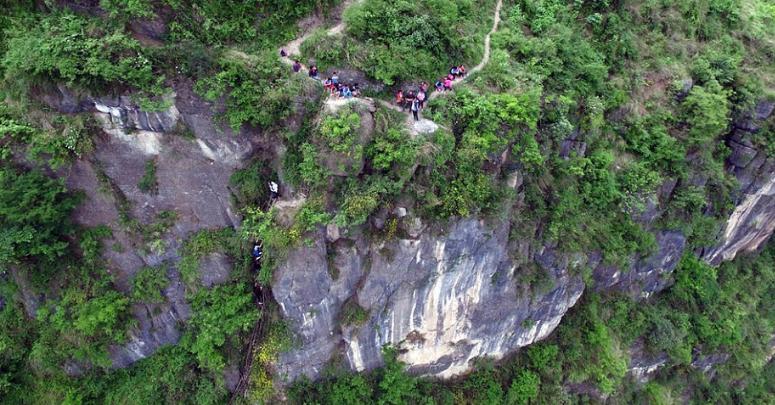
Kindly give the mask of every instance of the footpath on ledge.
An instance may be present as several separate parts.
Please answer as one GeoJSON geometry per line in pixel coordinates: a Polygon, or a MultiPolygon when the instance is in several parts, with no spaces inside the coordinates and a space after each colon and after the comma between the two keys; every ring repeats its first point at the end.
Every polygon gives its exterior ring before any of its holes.
{"type": "MultiPolygon", "coordinates": [[[[430,120],[423,118],[412,120],[412,114],[395,104],[382,100],[377,100],[362,96],[350,98],[338,97],[330,95],[325,102],[329,109],[334,110],[343,105],[355,100],[372,105],[378,103],[386,108],[407,114],[406,126],[410,129],[413,136],[422,133],[431,133],[438,129],[439,125],[430,120]]],[[[497,31],[500,20],[500,13],[502,6],[502,0],[498,0],[495,8],[492,28],[486,35],[484,39],[484,53],[481,61],[467,72],[467,75],[452,82],[451,87],[456,86],[466,81],[470,75],[479,71],[489,62],[491,50],[491,35],[497,31]]],[[[299,37],[282,46],[278,51],[281,55],[281,60],[290,66],[294,64],[294,58],[300,58],[301,54],[300,50],[301,44],[307,40],[322,24],[322,19],[313,24],[299,37]]],[[[332,27],[327,31],[327,35],[332,36],[342,33],[346,28],[343,16],[345,10],[351,6],[359,3],[364,0],[347,0],[340,6],[341,10],[338,24],[332,27]]],[[[435,90],[428,95],[429,101],[445,93],[435,90]]],[[[300,75],[309,68],[301,64],[300,75]]],[[[309,80],[320,80],[311,78],[309,80]]]]}

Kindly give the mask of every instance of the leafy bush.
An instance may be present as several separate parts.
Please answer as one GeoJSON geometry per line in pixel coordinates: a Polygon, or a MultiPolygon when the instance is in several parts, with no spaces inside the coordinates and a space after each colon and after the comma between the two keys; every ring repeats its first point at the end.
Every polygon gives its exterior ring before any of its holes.
{"type": "Polygon", "coordinates": [[[151,2],[148,0],[100,0],[100,7],[109,13],[111,17],[115,18],[117,17],[121,18],[125,17],[136,18],[146,18],[154,16],[154,12],[151,2]]]}
{"type": "Polygon", "coordinates": [[[154,194],[158,193],[158,184],[156,176],[156,164],[154,159],[148,159],[145,164],[145,168],[143,176],[140,180],[137,185],[141,192],[150,194],[154,194]]]}
{"type": "Polygon", "coordinates": [[[51,262],[64,255],[68,246],[66,238],[73,230],[69,218],[71,211],[77,204],[79,199],[69,194],[62,181],[50,179],[38,171],[34,171],[21,173],[9,168],[0,168],[0,263],[11,263],[34,258],[51,262]]]}
{"type": "Polygon", "coordinates": [[[718,138],[727,128],[729,124],[729,104],[727,98],[727,92],[723,90],[717,82],[711,81],[705,86],[695,86],[687,97],[683,106],[687,118],[687,122],[690,127],[689,134],[689,141],[692,146],[697,146],[704,145],[718,138]]]}
{"type": "Polygon", "coordinates": [[[240,242],[233,228],[223,228],[221,229],[203,229],[192,235],[184,242],[181,251],[181,259],[178,264],[178,268],[184,281],[188,287],[193,289],[199,277],[199,273],[200,259],[210,254],[217,252],[224,252],[233,258],[237,258],[241,256],[240,249],[240,242]]]}
{"type": "Polygon", "coordinates": [[[358,113],[348,108],[341,111],[335,116],[328,116],[323,119],[320,126],[319,133],[326,146],[335,152],[342,153],[349,157],[353,157],[357,158],[359,154],[356,147],[358,134],[357,130],[360,126],[360,117],[358,113]]]}
{"type": "Polygon", "coordinates": [[[489,7],[475,7],[473,2],[466,0],[426,0],[413,2],[401,1],[370,0],[348,8],[344,17],[347,27],[347,36],[328,36],[321,32],[308,39],[302,47],[304,54],[316,60],[325,66],[347,63],[388,85],[421,77],[430,78],[442,74],[453,64],[472,63],[481,57],[481,34],[489,28],[486,18],[492,12],[489,7]]]}
{"type": "Polygon", "coordinates": [[[155,74],[151,61],[144,54],[140,43],[120,30],[105,24],[100,19],[93,19],[65,12],[62,12],[28,20],[11,30],[7,45],[8,49],[0,62],[5,70],[6,79],[28,78],[32,80],[40,78],[62,81],[86,88],[104,88],[115,85],[127,86],[154,93],[160,92],[164,78],[155,74]]]}
{"type": "Polygon", "coordinates": [[[164,301],[163,291],[165,290],[169,283],[166,272],[166,266],[160,266],[156,267],[144,267],[135,275],[132,281],[132,297],[136,302],[147,303],[160,303],[164,301]]]}
{"type": "Polygon", "coordinates": [[[256,57],[244,57],[238,54],[227,54],[219,60],[219,71],[212,76],[198,80],[195,89],[207,100],[214,101],[225,95],[227,109],[225,113],[225,119],[234,132],[238,132],[243,124],[266,128],[291,115],[292,100],[299,88],[298,82],[290,79],[287,68],[280,63],[275,56],[267,51],[256,57]]]}
{"type": "Polygon", "coordinates": [[[520,372],[512,382],[506,395],[506,404],[513,405],[528,404],[537,398],[540,382],[539,376],[530,370],[525,370],[520,372]]]}
{"type": "Polygon", "coordinates": [[[260,315],[253,304],[252,293],[246,284],[238,284],[220,285],[208,290],[200,290],[191,297],[192,315],[188,323],[187,330],[180,343],[194,354],[200,367],[211,371],[221,371],[225,365],[225,360],[219,350],[226,344],[227,338],[231,338],[235,333],[247,331],[257,320],[260,315]]]}
{"type": "Polygon", "coordinates": [[[340,324],[346,326],[359,326],[368,320],[369,313],[364,308],[360,306],[355,298],[350,298],[342,307],[340,318],[340,324]]]}
{"type": "Polygon", "coordinates": [[[237,170],[230,176],[230,187],[237,201],[237,205],[242,207],[250,205],[264,205],[269,199],[269,195],[268,182],[277,178],[273,170],[262,160],[256,160],[243,169],[237,170]]]}

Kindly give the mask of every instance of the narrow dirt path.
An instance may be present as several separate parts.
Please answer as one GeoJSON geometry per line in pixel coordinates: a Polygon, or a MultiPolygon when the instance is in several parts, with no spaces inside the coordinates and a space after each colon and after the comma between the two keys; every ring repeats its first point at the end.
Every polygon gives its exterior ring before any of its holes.
{"type": "MultiPolygon", "coordinates": [[[[500,14],[502,7],[502,0],[498,0],[495,8],[492,28],[486,35],[484,39],[484,53],[481,62],[470,69],[464,78],[452,82],[453,87],[465,82],[471,75],[479,71],[489,62],[491,51],[491,35],[497,31],[500,21],[500,14]]],[[[401,112],[407,113],[407,120],[406,124],[414,135],[431,132],[440,126],[427,119],[414,120],[411,113],[400,108],[392,103],[382,100],[374,100],[370,98],[363,97],[359,99],[378,103],[386,108],[401,112]]],[[[302,43],[308,39],[323,23],[323,19],[318,19],[315,23],[306,28],[305,32],[299,37],[282,46],[277,52],[284,51],[287,55],[281,58],[284,63],[292,66],[294,59],[301,56],[300,48],[302,43]]],[[[339,6],[340,10],[339,23],[328,30],[327,35],[334,35],[342,33],[347,28],[343,17],[345,10],[351,6],[359,3],[364,0],[346,0],[339,6]]],[[[333,97],[329,97],[326,103],[331,105],[334,109],[344,102],[333,97]]],[[[447,93],[441,92],[430,92],[428,99],[432,99],[447,93]]],[[[302,64],[302,69],[299,73],[304,74],[309,68],[302,64]]]]}
{"type": "MultiPolygon", "coordinates": [[[[459,80],[456,80],[451,83],[453,87],[465,82],[473,74],[479,71],[489,62],[491,51],[491,35],[497,31],[500,21],[500,13],[502,6],[502,0],[498,0],[496,6],[494,14],[493,25],[491,29],[485,37],[484,40],[484,52],[483,57],[479,64],[468,70],[466,76],[459,80]]],[[[430,100],[446,93],[442,92],[434,92],[429,97],[430,100]]]]}
{"type": "MultiPolygon", "coordinates": [[[[324,21],[321,18],[316,20],[314,24],[306,28],[301,36],[282,46],[278,51],[283,50],[287,53],[287,57],[282,58],[286,63],[293,64],[291,57],[294,56],[298,57],[301,56],[300,48],[301,44],[307,40],[316,30],[322,26],[324,21]]],[[[346,0],[337,7],[340,8],[339,23],[328,30],[327,35],[332,36],[344,32],[346,25],[344,21],[344,12],[351,6],[361,2],[364,0],[346,0]]]]}

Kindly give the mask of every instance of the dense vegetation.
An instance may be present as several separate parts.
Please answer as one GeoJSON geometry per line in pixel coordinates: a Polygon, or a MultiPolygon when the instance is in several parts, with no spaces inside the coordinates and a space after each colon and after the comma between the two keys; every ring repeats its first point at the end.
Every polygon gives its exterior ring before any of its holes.
{"type": "MultiPolygon", "coordinates": [[[[229,395],[225,378],[243,359],[245,342],[258,319],[270,328],[254,350],[248,399],[270,403],[277,393],[270,371],[274,360],[294,342],[272,306],[255,308],[252,283],[268,284],[287,253],[327,225],[388,241],[400,235],[397,218],[389,214],[381,227],[369,220],[410,199],[424,222],[442,226],[458,218],[475,216],[510,225],[512,242],[526,242],[536,248],[548,245],[568,254],[599,252],[604,264],[625,268],[654,251],[657,231],[680,231],[689,244],[668,290],[646,301],[588,291],[551,337],[498,364],[484,358],[470,375],[446,383],[407,375],[396,348],[384,347],[385,367],[366,374],[350,374],[334,360],[320,382],[301,380],[288,388],[288,400],[294,403],[612,403],[775,403],[775,366],[767,358],[775,326],[775,245],[714,269],[695,256],[714,243],[739,194],[735,177],[725,167],[731,123],[744,117],[760,100],[775,98],[775,6],[766,0],[595,1],[504,0],[499,29],[493,34],[490,63],[453,92],[432,100],[423,114],[441,126],[432,134],[419,135],[406,128],[405,115],[375,102],[324,106],[321,86],[291,72],[277,56],[278,48],[298,34],[296,22],[316,11],[326,27],[339,0],[101,0],[97,2],[11,0],[0,4],[0,323],[0,403],[225,403],[229,395]],[[183,83],[213,108],[221,137],[246,134],[258,145],[268,139],[280,168],[260,155],[230,176],[231,200],[242,216],[240,228],[202,229],[176,241],[168,237],[178,214],[165,210],[149,220],[138,217],[125,193],[95,164],[100,193],[115,203],[119,223],[83,228],[70,219],[84,196],[68,190],[63,179],[75,160],[90,161],[100,129],[89,113],[56,113],[45,98],[62,86],[75,95],[128,95],[147,111],[168,109],[167,97],[183,83]],[[155,314],[170,310],[170,292],[177,288],[191,312],[180,325],[181,340],[124,369],[112,369],[111,351],[131,340],[137,311],[155,314]],[[120,254],[120,238],[155,263],[125,275],[103,259],[109,250],[120,254]],[[268,206],[267,182],[279,176],[302,197],[291,214],[268,206]],[[667,358],[651,383],[637,383],[626,373],[632,356],[667,358]],[[222,284],[205,286],[200,267],[214,256],[226,260],[233,270],[222,284]],[[260,272],[253,278],[248,250],[259,239],[265,252],[260,272]],[[155,20],[165,27],[157,36],[137,27],[155,20]],[[707,358],[723,358],[709,374],[696,365],[707,358]]],[[[380,100],[399,87],[435,80],[453,64],[477,65],[483,54],[482,40],[492,25],[493,0],[363,0],[344,11],[345,31],[331,35],[320,27],[300,46],[303,57],[324,69],[351,69],[363,72],[380,100]]],[[[516,283],[528,283],[532,292],[545,290],[552,281],[515,248],[516,283]]],[[[149,200],[158,197],[157,161],[149,157],[135,187],[149,200]]],[[[350,298],[337,318],[341,325],[360,326],[372,315],[350,298]]],[[[751,139],[751,146],[775,156],[775,126],[770,119],[751,139]]],[[[590,284],[589,268],[571,268],[590,284]]]]}

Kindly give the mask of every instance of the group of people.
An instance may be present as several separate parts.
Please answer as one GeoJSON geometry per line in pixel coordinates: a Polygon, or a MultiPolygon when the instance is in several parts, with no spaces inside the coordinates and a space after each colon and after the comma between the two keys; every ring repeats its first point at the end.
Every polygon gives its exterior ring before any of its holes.
{"type": "Polygon", "coordinates": [[[396,104],[402,108],[402,110],[408,108],[412,113],[415,121],[419,121],[419,111],[425,107],[425,104],[428,98],[428,92],[429,84],[426,82],[421,82],[417,91],[411,90],[404,94],[403,90],[399,90],[396,95],[396,104]]]}
{"type": "Polygon", "coordinates": [[[335,70],[332,75],[323,81],[324,88],[328,90],[331,95],[336,95],[342,98],[360,97],[360,85],[356,82],[346,84],[342,83],[339,78],[338,74],[335,70]]]}
{"type": "Polygon", "coordinates": [[[452,66],[449,71],[447,75],[438,79],[435,84],[436,91],[447,91],[452,90],[452,84],[454,80],[465,77],[467,73],[464,65],[457,66],[452,66]]]}
{"type": "MultiPolygon", "coordinates": [[[[409,109],[412,113],[415,121],[419,121],[419,111],[423,109],[429,97],[428,92],[429,84],[425,81],[421,82],[417,91],[409,90],[405,95],[402,89],[398,91],[395,98],[396,104],[403,109],[409,109]]],[[[448,75],[437,80],[435,84],[436,91],[447,91],[451,90],[453,81],[466,75],[466,70],[464,65],[451,67],[448,75]]]]}
{"type": "MultiPolygon", "coordinates": [[[[347,84],[340,82],[338,74],[335,70],[331,76],[326,78],[323,82],[324,87],[329,91],[331,95],[335,95],[342,98],[347,98],[358,97],[360,94],[360,87],[358,83],[354,82],[347,84]]],[[[313,79],[319,80],[319,71],[316,65],[312,64],[308,69],[308,76],[313,79]]],[[[299,60],[294,60],[292,66],[293,73],[298,73],[302,70],[303,66],[299,60]]],[[[283,48],[280,53],[283,58],[289,56],[283,48]]]]}
{"type": "MultiPolygon", "coordinates": [[[[402,108],[402,110],[407,109],[411,111],[415,121],[419,121],[419,112],[424,108],[429,96],[428,92],[429,84],[425,81],[421,82],[417,91],[409,90],[405,95],[402,89],[398,91],[395,98],[396,104],[402,108]]],[[[329,91],[331,95],[336,95],[341,98],[347,98],[358,97],[360,94],[360,89],[358,83],[345,84],[340,82],[338,74],[335,70],[332,75],[326,78],[323,82],[324,87],[329,91]]],[[[467,73],[465,66],[461,65],[450,67],[449,73],[445,76],[438,79],[435,83],[435,88],[437,92],[448,91],[452,90],[454,80],[465,77],[467,73]]],[[[308,72],[308,76],[313,79],[319,80],[319,73],[316,65],[310,65],[308,72]]],[[[303,67],[299,60],[294,60],[292,67],[294,73],[300,72],[303,67]]],[[[289,56],[283,48],[280,53],[283,58],[289,56]]]]}

